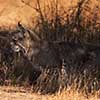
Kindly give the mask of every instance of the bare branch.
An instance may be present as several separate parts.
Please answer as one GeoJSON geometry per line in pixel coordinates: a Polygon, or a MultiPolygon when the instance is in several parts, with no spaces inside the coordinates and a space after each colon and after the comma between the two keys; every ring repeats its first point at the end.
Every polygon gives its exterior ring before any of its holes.
{"type": "Polygon", "coordinates": [[[21,2],[33,9],[38,12],[39,12],[39,9],[38,8],[31,5],[30,5],[29,1],[28,3],[23,0],[21,0],[21,2]]]}

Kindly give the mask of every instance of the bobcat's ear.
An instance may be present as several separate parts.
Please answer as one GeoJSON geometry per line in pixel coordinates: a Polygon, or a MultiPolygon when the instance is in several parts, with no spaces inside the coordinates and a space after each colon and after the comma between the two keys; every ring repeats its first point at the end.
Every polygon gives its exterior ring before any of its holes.
{"type": "Polygon", "coordinates": [[[35,40],[40,41],[41,39],[40,38],[35,31],[31,31],[33,30],[27,28],[24,26],[19,22],[18,23],[18,29],[19,29],[21,33],[25,34],[27,32],[30,36],[32,40],[35,40]]]}

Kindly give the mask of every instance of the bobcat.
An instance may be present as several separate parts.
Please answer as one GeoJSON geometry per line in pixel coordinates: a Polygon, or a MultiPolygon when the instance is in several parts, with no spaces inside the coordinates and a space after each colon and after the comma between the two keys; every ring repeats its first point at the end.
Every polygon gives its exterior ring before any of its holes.
{"type": "Polygon", "coordinates": [[[100,46],[94,45],[93,44],[77,42],[78,43],[66,41],[53,41],[43,40],[38,37],[34,32],[25,28],[19,23],[18,26],[21,31],[19,33],[20,35],[16,37],[18,38],[16,39],[15,37],[14,40],[16,41],[15,45],[19,46],[20,50],[24,53],[22,53],[25,59],[23,63],[29,62],[29,65],[27,63],[25,71],[27,71],[28,66],[31,66],[31,67],[29,68],[33,70],[32,71],[30,70],[30,77],[31,83],[34,79],[33,76],[35,75],[39,76],[41,72],[41,68],[43,68],[43,69],[49,66],[50,67],[55,68],[62,68],[63,60],[65,63],[65,67],[66,65],[75,67],[78,66],[84,66],[86,64],[92,64],[97,65],[99,64],[99,60],[100,56],[99,57],[100,46]],[[20,40],[20,37],[21,35],[23,36],[20,40]],[[34,73],[35,71],[35,74],[31,74],[34,73]],[[23,30],[25,31],[22,31],[23,30]]]}

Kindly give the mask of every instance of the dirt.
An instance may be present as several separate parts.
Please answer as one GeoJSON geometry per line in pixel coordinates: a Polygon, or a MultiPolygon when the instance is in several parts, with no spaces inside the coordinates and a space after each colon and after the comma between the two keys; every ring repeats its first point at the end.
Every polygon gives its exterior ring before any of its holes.
{"type": "Polygon", "coordinates": [[[36,94],[33,93],[29,90],[22,88],[17,87],[13,87],[9,86],[11,87],[7,86],[2,86],[4,87],[0,87],[0,100],[47,100],[48,99],[47,96],[36,94]]]}

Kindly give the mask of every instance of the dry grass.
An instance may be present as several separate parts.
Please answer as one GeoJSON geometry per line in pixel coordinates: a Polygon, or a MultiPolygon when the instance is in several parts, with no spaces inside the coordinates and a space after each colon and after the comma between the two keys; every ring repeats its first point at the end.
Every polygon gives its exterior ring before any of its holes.
{"type": "Polygon", "coordinates": [[[21,88],[17,87],[13,87],[9,86],[11,87],[7,86],[8,87],[2,86],[4,87],[0,87],[0,100],[100,100],[100,91],[97,92],[93,94],[88,96],[84,95],[84,93],[79,93],[73,89],[68,89],[62,92],[63,93],[58,93],[55,95],[41,95],[32,93],[30,90],[26,89],[19,87],[21,88]]]}
{"type": "MultiPolygon", "coordinates": [[[[50,68],[49,70],[45,68],[35,84],[33,84],[33,86],[32,90],[37,93],[44,93],[42,94],[55,93],[56,91],[56,94],[50,95],[45,95],[33,94],[30,90],[17,87],[0,87],[0,100],[47,100],[99,100],[100,90],[100,81],[99,83],[100,75],[99,73],[100,71],[99,65],[97,66],[96,67],[94,63],[92,66],[92,59],[89,64],[89,62],[85,64],[80,65],[79,63],[73,64],[73,60],[69,66],[69,64],[67,65],[66,63],[66,68],[64,65],[64,69],[59,69],[57,66],[57,69],[53,68],[50,68]],[[62,90],[64,91],[61,90],[65,87],[68,89],[62,90]],[[59,91],[62,91],[62,92],[59,93],[59,91]],[[90,89],[90,94],[89,92],[90,89]]],[[[37,23],[38,27],[32,29],[38,34],[40,38],[45,40],[52,41],[60,40],[60,41],[65,39],[67,41],[78,41],[85,42],[83,41],[94,43],[100,43],[100,30],[99,28],[100,24],[97,28],[97,22],[95,17],[92,18],[94,19],[93,23],[89,21],[88,20],[85,24],[83,20],[85,20],[83,15],[82,8],[84,11],[84,9],[87,5],[83,7],[82,5],[83,5],[87,4],[83,2],[80,2],[76,9],[72,9],[73,11],[74,12],[67,16],[67,12],[66,15],[66,19],[64,19],[64,24],[63,22],[63,18],[62,18],[65,14],[65,12],[63,16],[56,6],[58,6],[58,3],[54,4],[56,5],[51,5],[55,7],[51,7],[51,13],[49,14],[53,15],[52,21],[49,15],[45,16],[47,12],[42,12],[39,0],[37,0],[37,6],[36,11],[38,8],[39,17],[38,15],[36,25],[37,23]]],[[[8,73],[5,73],[4,68],[0,69],[1,73],[0,74],[2,74],[0,80],[3,86],[4,81],[7,79],[12,79],[11,82],[15,86],[17,82],[15,82],[16,80],[20,78],[13,78],[14,75],[11,76],[12,70],[8,70],[6,72],[8,73]]],[[[24,85],[27,80],[26,76],[29,76],[25,73],[28,71],[24,68],[22,70],[20,67],[18,73],[20,70],[22,71],[25,69],[22,79],[24,80],[19,80],[19,84],[23,81],[24,85]]],[[[97,17],[98,17],[97,12],[93,15],[97,17]]],[[[8,69],[10,69],[9,66],[11,67],[11,65],[10,65],[6,65],[8,69]]],[[[50,8],[46,6],[47,10],[50,8]]],[[[97,9],[93,11],[98,11],[98,9],[97,9]]],[[[6,46],[2,48],[8,48],[6,46]]],[[[4,40],[4,44],[6,43],[4,40]]],[[[9,61],[7,62],[11,64],[9,61]]],[[[23,62],[23,66],[25,62],[23,62]]],[[[17,64],[13,65],[14,66],[17,64]]]]}
{"type": "Polygon", "coordinates": [[[81,93],[79,93],[75,91],[71,90],[66,90],[68,91],[65,91],[58,95],[53,97],[51,100],[99,100],[100,99],[97,94],[88,96],[88,97],[85,95],[81,93]]]}

